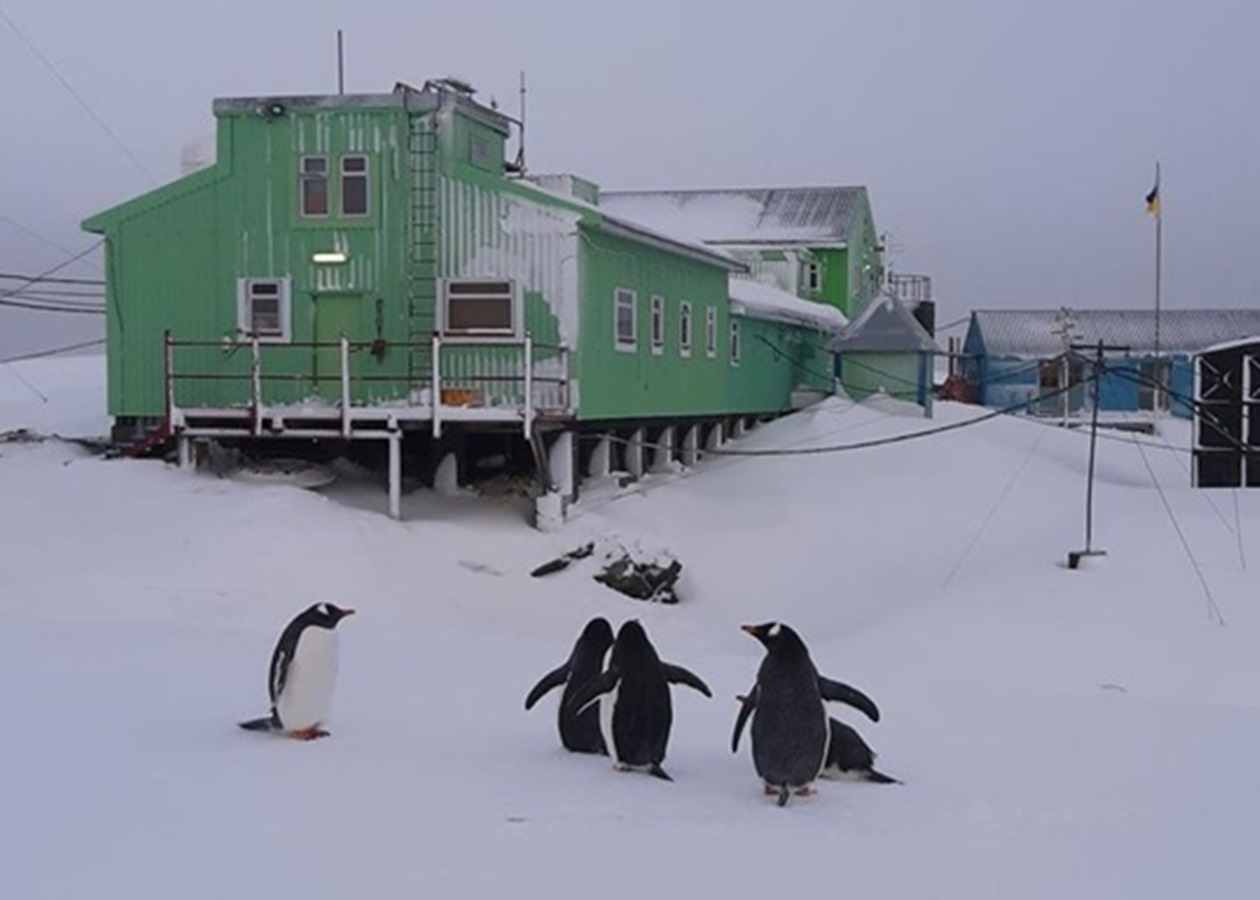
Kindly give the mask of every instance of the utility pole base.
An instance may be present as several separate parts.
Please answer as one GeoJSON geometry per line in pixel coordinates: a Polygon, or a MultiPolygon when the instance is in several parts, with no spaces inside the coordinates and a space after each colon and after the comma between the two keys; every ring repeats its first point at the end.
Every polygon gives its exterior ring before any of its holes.
{"type": "Polygon", "coordinates": [[[1101,556],[1106,556],[1106,550],[1089,549],[1083,550],[1069,551],[1067,559],[1068,567],[1073,570],[1078,569],[1082,557],[1101,556]]]}

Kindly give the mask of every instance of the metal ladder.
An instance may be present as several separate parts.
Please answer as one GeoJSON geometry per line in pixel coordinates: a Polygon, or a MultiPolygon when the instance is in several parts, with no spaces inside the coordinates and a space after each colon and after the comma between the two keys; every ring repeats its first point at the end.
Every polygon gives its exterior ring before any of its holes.
{"type": "Polygon", "coordinates": [[[408,156],[410,187],[407,245],[407,276],[409,339],[412,345],[408,353],[408,380],[412,387],[427,381],[431,375],[431,367],[425,347],[435,330],[437,279],[438,214],[437,127],[436,113],[411,113],[408,126],[408,156]]]}

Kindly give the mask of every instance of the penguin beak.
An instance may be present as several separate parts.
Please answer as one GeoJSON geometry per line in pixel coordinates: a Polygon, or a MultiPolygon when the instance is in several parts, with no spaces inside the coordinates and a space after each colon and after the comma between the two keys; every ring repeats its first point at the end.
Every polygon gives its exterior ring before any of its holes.
{"type": "Polygon", "coordinates": [[[759,626],[753,625],[740,625],[741,630],[750,635],[755,637],[759,637],[759,626]]]}
{"type": "Polygon", "coordinates": [[[342,609],[342,618],[356,614],[356,610],[351,608],[352,609],[342,609]]]}

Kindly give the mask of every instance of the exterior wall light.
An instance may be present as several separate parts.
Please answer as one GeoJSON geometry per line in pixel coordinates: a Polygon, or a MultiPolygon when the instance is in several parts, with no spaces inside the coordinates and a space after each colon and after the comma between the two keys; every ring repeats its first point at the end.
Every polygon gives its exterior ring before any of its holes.
{"type": "Polygon", "coordinates": [[[312,262],[319,264],[338,264],[347,262],[348,258],[348,254],[340,251],[333,251],[329,252],[317,252],[312,255],[312,262]]]}

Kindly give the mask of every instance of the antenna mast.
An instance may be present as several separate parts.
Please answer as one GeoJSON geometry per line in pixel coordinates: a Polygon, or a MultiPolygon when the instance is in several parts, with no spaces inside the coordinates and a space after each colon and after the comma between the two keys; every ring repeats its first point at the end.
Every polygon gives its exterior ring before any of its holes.
{"type": "Polygon", "coordinates": [[[341,29],[337,29],[337,64],[338,86],[338,94],[344,94],[344,63],[343,40],[343,33],[341,29]]]}

